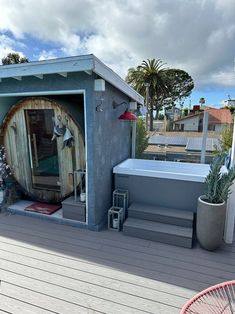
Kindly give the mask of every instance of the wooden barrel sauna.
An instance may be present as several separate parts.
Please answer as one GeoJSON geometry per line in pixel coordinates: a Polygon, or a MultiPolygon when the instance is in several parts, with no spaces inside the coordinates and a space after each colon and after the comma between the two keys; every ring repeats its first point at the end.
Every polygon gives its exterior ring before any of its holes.
{"type": "Polygon", "coordinates": [[[84,137],[82,129],[63,107],[59,103],[49,99],[40,97],[34,97],[30,98],[26,98],[12,107],[4,120],[3,128],[4,130],[4,145],[6,150],[7,160],[12,169],[13,175],[24,191],[34,199],[46,202],[57,203],[69,195],[74,191],[73,178],[73,171],[80,169],[85,169],[85,160],[84,137]]]}

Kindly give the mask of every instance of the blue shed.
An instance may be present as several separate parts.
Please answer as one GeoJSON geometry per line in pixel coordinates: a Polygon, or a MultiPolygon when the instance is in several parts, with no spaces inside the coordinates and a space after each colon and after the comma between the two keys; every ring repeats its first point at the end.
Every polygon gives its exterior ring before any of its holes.
{"type": "MultiPolygon", "coordinates": [[[[114,72],[93,55],[80,56],[20,64],[0,66],[0,118],[4,143],[6,148],[7,158],[16,179],[26,194],[34,200],[55,203],[61,202],[73,211],[77,205],[70,199],[77,187],[73,180],[77,177],[78,193],[85,189],[86,193],[86,200],[80,208],[80,215],[70,216],[69,221],[75,219],[77,225],[94,230],[99,230],[106,221],[107,210],[110,206],[113,187],[113,178],[112,171],[113,167],[125,159],[130,157],[131,136],[129,123],[120,122],[119,117],[132,101],[143,105],[144,99],[114,72]],[[81,170],[80,175],[75,174],[77,170],[81,170]]],[[[63,223],[69,220],[62,212],[60,219],[63,223]]]]}

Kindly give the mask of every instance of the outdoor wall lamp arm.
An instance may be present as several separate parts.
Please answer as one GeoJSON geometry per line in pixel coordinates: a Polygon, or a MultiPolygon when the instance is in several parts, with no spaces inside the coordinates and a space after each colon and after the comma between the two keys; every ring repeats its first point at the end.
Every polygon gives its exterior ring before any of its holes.
{"type": "Polygon", "coordinates": [[[114,100],[112,104],[113,105],[113,109],[115,109],[120,106],[125,104],[127,106],[129,105],[124,101],[120,103],[116,103],[114,100]]]}

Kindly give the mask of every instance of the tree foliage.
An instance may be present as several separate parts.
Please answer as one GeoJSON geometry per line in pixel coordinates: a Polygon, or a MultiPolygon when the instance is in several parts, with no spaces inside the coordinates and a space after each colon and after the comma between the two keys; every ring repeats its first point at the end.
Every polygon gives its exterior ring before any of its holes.
{"type": "Polygon", "coordinates": [[[29,61],[26,57],[22,57],[17,53],[8,53],[8,55],[7,56],[2,58],[2,64],[5,65],[15,64],[24,63],[28,63],[29,61]]]}
{"type": "Polygon", "coordinates": [[[183,104],[185,98],[189,97],[194,87],[194,83],[192,78],[188,73],[183,70],[179,69],[168,69],[166,72],[166,79],[168,86],[168,92],[167,96],[164,100],[164,104],[169,105],[173,105],[176,103],[174,102],[179,102],[183,104]]]}
{"type": "Polygon", "coordinates": [[[145,128],[144,120],[143,119],[139,117],[136,122],[136,158],[141,158],[144,151],[148,146],[148,139],[147,132],[145,128]]]}
{"type": "Polygon", "coordinates": [[[164,66],[163,62],[159,59],[147,59],[147,61],[142,61],[141,65],[137,66],[137,68],[130,68],[127,75],[126,80],[129,84],[141,94],[146,97],[146,84],[148,84],[149,101],[148,104],[150,111],[150,130],[154,129],[153,128],[153,110],[160,110],[161,106],[160,104],[160,100],[163,96],[167,95],[168,89],[168,85],[167,87],[165,72],[168,70],[164,66]]]}
{"type": "Polygon", "coordinates": [[[156,110],[156,117],[163,106],[169,106],[175,105],[176,101],[183,103],[184,99],[190,95],[194,87],[194,83],[192,77],[186,72],[182,70],[178,69],[170,69],[165,67],[163,62],[159,59],[147,59],[147,61],[143,60],[141,64],[135,68],[130,68],[127,75],[126,80],[129,84],[141,94],[146,98],[146,90],[147,92],[146,84],[150,85],[149,86],[149,100],[148,104],[150,111],[150,130],[153,130],[153,110],[156,110]]]}

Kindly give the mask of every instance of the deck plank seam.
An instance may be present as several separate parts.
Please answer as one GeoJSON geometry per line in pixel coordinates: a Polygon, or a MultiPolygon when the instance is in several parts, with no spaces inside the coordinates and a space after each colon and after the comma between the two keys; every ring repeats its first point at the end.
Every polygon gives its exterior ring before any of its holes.
{"type": "MultiPolygon", "coordinates": [[[[178,265],[170,266],[163,263],[157,262],[151,262],[147,261],[152,264],[147,267],[149,268],[143,267],[139,266],[141,265],[136,265],[134,266],[139,267],[142,269],[154,270],[154,269],[150,267],[157,265],[156,264],[164,266],[169,268],[169,273],[171,273],[170,269],[173,268],[175,271],[175,267],[176,268],[180,270],[185,271],[185,268],[176,266],[178,265]]],[[[73,245],[71,246],[75,246],[77,249],[82,248],[98,252],[99,254],[101,250],[97,249],[93,249],[78,245],[73,245]]],[[[193,273],[205,275],[205,273],[197,272],[194,270],[186,270],[189,271],[191,273],[193,273]]],[[[102,260],[114,261],[113,259],[107,258],[97,257],[102,260]]],[[[94,257],[94,254],[90,254],[86,253],[87,256],[94,257]]],[[[212,277],[216,277],[219,279],[223,280],[223,277],[220,277],[214,276],[212,277]]],[[[122,262],[119,262],[115,260],[116,263],[123,264],[122,262]]],[[[127,262],[124,264],[129,265],[133,265],[127,262]]],[[[205,281],[196,280],[199,282],[203,283],[205,281]]],[[[168,272],[163,271],[162,273],[168,274],[168,272]]],[[[181,277],[187,279],[189,278],[187,277],[181,277]]],[[[121,254],[122,256],[126,257],[125,255],[121,254]]],[[[205,283],[207,283],[206,281],[205,283]]]]}
{"type": "MultiPolygon", "coordinates": [[[[52,286],[62,288],[66,290],[85,295],[89,297],[91,296],[96,299],[105,301],[110,303],[119,305],[136,310],[140,310],[144,313],[151,313],[151,312],[143,310],[125,303],[117,302],[100,297],[101,296],[97,297],[92,294],[91,294],[84,292],[79,291],[72,288],[70,288],[54,283],[40,279],[35,278],[24,274],[24,275],[21,274],[16,272],[7,270],[0,267],[0,269],[6,272],[21,276],[27,278],[35,280],[39,282],[42,282],[52,286]]],[[[44,293],[15,284],[12,283],[8,281],[2,280],[2,282],[3,282],[26,289],[27,290],[33,291],[33,292],[45,295],[49,297],[57,299],[71,304],[83,307],[89,309],[81,304],[66,300],[65,298],[63,299],[44,293]]],[[[142,299],[157,303],[156,304],[156,307],[159,303],[160,304],[164,306],[169,306],[176,309],[179,309],[179,307],[172,305],[167,304],[169,303],[159,302],[151,299],[143,298],[142,296],[142,299]]],[[[116,290],[103,287],[102,288],[109,290],[116,290]]],[[[138,297],[139,299],[139,296],[133,295],[134,297],[138,297]]],[[[122,292],[118,291],[116,292],[120,293],[122,292]]]]}
{"type": "MultiPolygon", "coordinates": [[[[65,300],[67,299],[63,299],[58,297],[52,296],[48,294],[31,289],[28,288],[20,285],[13,283],[10,282],[5,280],[1,282],[5,282],[6,284],[14,286],[25,289],[25,290],[33,292],[37,294],[44,295],[51,298],[62,301],[69,304],[73,304],[73,305],[81,307],[85,309],[91,310],[91,308],[89,307],[84,306],[77,303],[70,301],[65,300]]],[[[105,314],[105,312],[102,312],[98,310],[95,310],[96,312],[101,314],[105,314]]],[[[53,312],[51,313],[55,313],[58,314],[58,312],[51,311],[53,312]]],[[[49,309],[44,308],[40,307],[43,309],[47,310],[49,309]]],[[[24,301],[17,299],[19,301],[24,302],[24,301]]],[[[4,270],[7,272],[9,272],[10,271],[4,270]]],[[[26,303],[30,304],[31,303],[25,302],[26,303]]],[[[15,274],[20,275],[16,273],[15,273],[15,274]]],[[[13,273],[15,272],[10,272],[12,273],[13,273]]],[[[41,306],[36,306],[39,307],[41,306]]],[[[27,277],[26,275],[25,277],[27,277]]],[[[34,304],[33,306],[35,306],[34,304]]],[[[50,311],[52,310],[49,310],[50,311]]]]}
{"type": "MultiPolygon", "coordinates": [[[[63,241],[63,242],[48,238],[41,237],[39,238],[46,239],[50,241],[53,241],[57,243],[61,243],[66,244],[64,243],[68,244],[68,243],[63,241]]],[[[27,233],[21,233],[23,232],[13,231],[16,233],[22,235],[30,235],[27,233]]],[[[235,266],[235,264],[225,263],[224,261],[222,262],[221,263],[229,265],[235,266]]],[[[81,247],[87,248],[90,249],[92,249],[88,247],[84,245],[79,245],[80,248],[81,247]]],[[[78,245],[74,245],[74,244],[69,243],[70,245],[75,246],[77,247],[78,245]]],[[[156,255],[148,254],[151,256],[159,256],[161,255],[156,255]]],[[[121,248],[121,249],[125,250],[130,251],[129,249],[121,248]]],[[[93,248],[91,248],[98,251],[99,251],[99,249],[93,248]]],[[[131,250],[134,252],[139,253],[139,251],[135,251],[131,250]]],[[[105,245],[104,247],[105,247],[109,245],[105,245]]],[[[35,237],[37,236],[31,235],[35,237]]],[[[161,256],[164,257],[165,259],[165,256],[161,256]]],[[[174,258],[175,260],[177,259],[175,258],[174,258]]],[[[226,261],[228,260],[226,259],[225,259],[226,261]]],[[[38,237],[36,237],[38,238],[40,237],[38,237]]],[[[208,261],[210,261],[209,259],[208,261]]],[[[210,267],[211,269],[211,266],[210,267]]]]}
{"type": "MultiPolygon", "coordinates": [[[[160,271],[156,271],[153,269],[151,269],[150,271],[155,273],[155,275],[164,274],[169,275],[167,276],[171,275],[172,277],[172,272],[166,273],[168,272],[160,271]]],[[[211,281],[203,281],[203,282],[196,279],[194,279],[194,283],[196,282],[200,284],[205,284],[210,285],[211,283],[211,281]]],[[[188,278],[189,277],[179,276],[174,274],[174,277],[182,279],[182,278],[191,281],[189,280],[193,280],[188,278]]],[[[148,269],[144,268],[140,266],[137,266],[135,265],[136,268],[144,269],[146,270],[150,270],[148,269]]],[[[131,264],[127,264],[127,263],[123,265],[128,265],[133,267],[133,265],[131,264]]],[[[215,283],[215,279],[213,276],[212,279],[211,277],[213,283],[214,281],[215,283]]],[[[222,279],[220,278],[222,280],[216,281],[221,282],[223,281],[223,277],[222,279]]],[[[115,263],[122,264],[124,263],[118,262],[115,263]]],[[[112,262],[114,261],[112,260],[111,260],[112,262]]],[[[219,279],[219,278],[220,277],[216,278],[219,279]]]]}
{"type": "MultiPolygon", "coordinates": [[[[87,237],[87,235],[84,236],[86,236],[86,240],[81,240],[88,243],[93,243],[94,245],[94,237],[92,238],[92,236],[88,236],[89,237],[91,237],[91,240],[88,240],[87,237]]],[[[114,247],[126,249],[119,245],[118,244],[120,244],[120,241],[115,241],[111,240],[112,242],[111,246],[112,245],[113,247],[115,242],[117,244],[118,245],[114,247]]],[[[78,239],[70,236],[66,236],[67,238],[72,239],[75,241],[78,239]]],[[[151,241],[148,241],[148,247],[152,245],[151,241]]],[[[175,251],[169,251],[169,253],[171,253],[178,254],[175,251]]],[[[195,254],[194,254],[195,252],[189,255],[193,258],[195,254]]],[[[170,247],[175,250],[176,248],[169,245],[169,247],[170,247]]],[[[95,238],[95,242],[96,242],[100,244],[101,243],[97,242],[97,238],[95,238]]],[[[4,223],[3,228],[7,225],[5,224],[4,223]]],[[[19,226],[15,225],[14,226],[19,228],[19,226]]],[[[52,234],[49,232],[48,231],[48,235],[52,234]]],[[[182,256],[182,253],[180,253],[179,256],[182,256]]],[[[99,240],[102,242],[103,238],[99,240]]],[[[108,241],[110,241],[110,239],[105,239],[108,241]]],[[[33,233],[36,230],[32,230],[33,233]]],[[[21,233],[23,232],[19,231],[17,232],[21,233]]],[[[147,248],[145,245],[143,248],[147,248]]],[[[156,255],[154,254],[149,254],[152,255],[156,255]]],[[[181,248],[179,249],[183,249],[185,248],[181,248]]],[[[56,234],[53,233],[55,236],[56,234]]],[[[85,235],[83,234],[82,234],[83,236],[85,235]]],[[[5,229],[8,230],[10,229],[5,229]]],[[[11,228],[10,230],[12,231],[11,228]]],[[[85,230],[80,230],[83,231],[85,230]]],[[[134,251],[136,250],[131,250],[134,251]]],[[[140,251],[135,251],[138,252],[140,251]]],[[[1,226],[1,222],[0,224],[1,226]]],[[[9,226],[11,226],[10,224],[9,226]]],[[[39,229],[38,231],[40,231],[39,229]]],[[[107,245],[109,245],[108,243],[107,245]]],[[[229,252],[231,252],[230,250],[229,252]]],[[[227,253],[227,250],[226,251],[227,253]]]]}
{"type": "MultiPolygon", "coordinates": [[[[4,259],[6,258],[0,258],[8,262],[14,263],[23,266],[44,272],[56,275],[60,277],[62,277],[79,282],[80,281],[84,283],[88,283],[90,285],[96,286],[107,290],[111,290],[120,293],[127,294],[131,296],[138,297],[142,299],[158,303],[163,303],[161,304],[167,305],[167,304],[153,300],[153,299],[141,296],[131,293],[123,292],[120,290],[112,288],[106,288],[106,287],[99,284],[95,284],[81,279],[77,279],[73,277],[66,275],[62,275],[58,273],[50,271],[37,267],[29,266],[26,264],[21,263],[10,260],[4,259]]],[[[157,292],[160,292],[164,294],[169,295],[176,296],[183,299],[187,298],[187,296],[183,297],[185,296],[178,295],[155,289],[150,289],[146,287],[141,286],[139,287],[144,288],[149,290],[153,290],[157,292]]],[[[24,274],[25,277],[37,280],[41,281],[39,279],[25,275],[24,274]]],[[[113,279],[114,281],[123,282],[122,280],[119,280],[108,277],[108,279],[113,279]]],[[[65,288],[73,291],[80,292],[80,291],[69,288],[65,288]]],[[[136,284],[128,283],[129,282],[125,282],[123,283],[127,283],[130,285],[136,286],[136,284]]],[[[9,271],[7,270],[0,267],[0,269],[1,269],[5,271],[9,271]]],[[[22,275],[16,272],[11,272],[20,275],[22,275]]],[[[105,278],[105,276],[97,275],[98,276],[105,278]]],[[[54,283],[47,282],[47,283],[52,284],[54,283]]],[[[64,268],[66,268],[65,265],[64,268]]]]}
{"type": "MultiPolygon", "coordinates": [[[[37,308],[48,311],[48,313],[52,313],[57,314],[59,313],[54,311],[49,310],[46,308],[36,305],[33,304],[22,300],[16,298],[12,296],[10,296],[1,292],[0,291],[0,295],[7,297],[7,298],[16,300],[20,302],[31,306],[37,308]]],[[[6,312],[6,313],[10,313],[11,314],[10,312],[6,312]]],[[[6,282],[6,283],[10,284],[7,282],[6,282]]],[[[6,281],[1,281],[4,282],[6,281]]]]}

